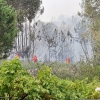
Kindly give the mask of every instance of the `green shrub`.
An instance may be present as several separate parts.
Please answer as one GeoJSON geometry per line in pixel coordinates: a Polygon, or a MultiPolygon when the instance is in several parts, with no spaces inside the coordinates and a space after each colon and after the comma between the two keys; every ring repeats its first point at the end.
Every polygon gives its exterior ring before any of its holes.
{"type": "Polygon", "coordinates": [[[23,68],[19,60],[20,59],[15,59],[11,61],[6,61],[1,65],[0,70],[0,97],[5,97],[6,99],[7,100],[16,100],[20,99],[24,96],[28,96],[24,99],[29,100],[74,100],[91,99],[96,99],[100,98],[100,93],[95,91],[96,86],[97,87],[100,87],[100,80],[99,80],[96,78],[90,82],[87,77],[83,80],[77,80],[73,81],[69,79],[62,79],[58,77],[52,73],[52,68],[45,66],[41,66],[41,68],[39,68],[39,70],[37,74],[37,77],[35,78],[25,70],[23,68]]]}
{"type": "Polygon", "coordinates": [[[100,81],[96,80],[98,79],[95,79],[91,82],[90,83],[87,77],[86,79],[79,81],[81,80],[75,80],[74,82],[68,79],[61,79],[54,75],[52,75],[52,73],[50,72],[52,72],[51,68],[44,66],[43,68],[42,66],[38,73],[37,78],[38,79],[42,82],[40,83],[43,87],[44,88],[49,91],[49,94],[45,94],[45,97],[48,97],[44,100],[51,100],[47,98],[50,97],[52,98],[50,99],[59,100],[76,100],[87,99],[91,99],[100,98],[100,93],[95,92],[95,88],[97,87],[97,84],[100,84],[100,81]]]}
{"type": "Polygon", "coordinates": [[[20,99],[23,95],[24,94],[28,94],[27,98],[32,100],[34,97],[34,100],[38,99],[41,100],[41,98],[42,92],[40,91],[44,91],[44,90],[40,84],[39,86],[39,80],[36,79],[30,74],[25,70],[23,70],[23,69],[19,60],[20,59],[15,59],[11,61],[5,61],[0,68],[0,96],[2,97],[9,98],[6,100],[17,100],[14,98],[20,99]]]}

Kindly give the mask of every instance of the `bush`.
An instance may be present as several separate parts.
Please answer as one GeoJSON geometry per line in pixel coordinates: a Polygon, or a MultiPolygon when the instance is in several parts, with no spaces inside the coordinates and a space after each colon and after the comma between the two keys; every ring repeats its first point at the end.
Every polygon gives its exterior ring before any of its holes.
{"type": "Polygon", "coordinates": [[[5,100],[16,100],[21,99],[25,97],[26,100],[72,100],[89,99],[95,99],[100,98],[100,94],[99,92],[95,92],[95,88],[98,87],[100,87],[100,80],[96,79],[95,79],[91,82],[88,81],[88,78],[85,79],[80,81],[80,80],[71,81],[70,79],[63,79],[59,78],[55,75],[52,72],[52,68],[46,66],[42,66],[39,70],[37,74],[37,77],[35,78],[25,70],[23,68],[19,60],[20,59],[15,59],[11,61],[5,61],[0,68],[0,97],[3,97],[7,99],[5,100]]]}
{"type": "Polygon", "coordinates": [[[31,99],[32,100],[34,97],[34,100],[38,99],[41,100],[41,98],[42,92],[40,92],[45,90],[40,86],[42,85],[39,85],[39,80],[36,79],[30,74],[25,70],[23,69],[19,60],[17,59],[15,59],[11,61],[5,61],[0,68],[0,96],[2,97],[9,98],[9,100],[16,100],[16,98],[19,99],[26,95],[28,95],[27,98],[27,99],[31,99]]]}

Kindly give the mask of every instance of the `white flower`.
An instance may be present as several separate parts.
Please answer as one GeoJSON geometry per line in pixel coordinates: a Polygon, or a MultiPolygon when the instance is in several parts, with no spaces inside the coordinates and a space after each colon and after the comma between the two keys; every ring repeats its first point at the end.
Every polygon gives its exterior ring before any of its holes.
{"type": "Polygon", "coordinates": [[[100,92],[100,87],[98,87],[94,90],[97,92],[100,92]]]}

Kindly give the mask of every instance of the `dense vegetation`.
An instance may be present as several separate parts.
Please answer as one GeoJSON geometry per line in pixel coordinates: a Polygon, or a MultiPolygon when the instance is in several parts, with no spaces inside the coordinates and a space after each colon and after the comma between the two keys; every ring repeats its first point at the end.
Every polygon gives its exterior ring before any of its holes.
{"type": "Polygon", "coordinates": [[[73,81],[67,78],[66,79],[62,79],[58,77],[52,73],[52,69],[49,67],[45,66],[41,66],[41,68],[39,69],[37,74],[36,77],[35,77],[27,72],[22,66],[19,60],[20,59],[15,59],[11,61],[8,61],[10,60],[4,62],[1,66],[0,69],[0,98],[6,98],[6,100],[14,100],[24,98],[24,97],[29,100],[73,100],[90,99],[94,99],[100,98],[100,92],[96,92],[95,89],[97,87],[99,87],[100,81],[96,78],[94,78],[90,83],[86,77],[84,80],[78,80],[73,81]]]}
{"type": "MultiPolygon", "coordinates": [[[[79,15],[83,18],[82,22],[83,26],[87,24],[88,26],[89,24],[88,28],[86,25],[86,31],[87,29],[89,30],[82,34],[84,36],[80,39],[85,40],[88,38],[90,40],[93,54],[93,60],[89,59],[87,55],[88,55],[86,51],[84,51],[86,58],[86,63],[84,62],[80,62],[76,64],[56,63],[44,63],[44,64],[37,62],[22,62],[17,58],[13,60],[8,60],[0,64],[0,99],[11,100],[19,100],[17,99],[24,100],[22,99],[31,100],[72,100],[93,99],[99,99],[100,97],[100,91],[95,91],[96,87],[100,87],[100,33],[100,5],[100,0],[82,0],[82,6],[83,10],[79,15]]],[[[18,27],[23,37],[23,22],[28,20],[29,22],[29,30],[30,28],[29,34],[28,34],[31,41],[30,41],[29,45],[30,45],[32,40],[33,50],[34,52],[34,42],[35,38],[31,34],[31,28],[30,30],[32,19],[33,19],[39,10],[42,14],[43,10],[40,9],[41,1],[39,0],[6,0],[8,2],[4,0],[0,0],[0,58],[5,58],[8,56],[8,52],[13,48],[13,44],[15,37],[17,34],[17,29],[18,27]]],[[[47,40],[49,44],[49,48],[52,39],[47,39],[47,40]]],[[[23,42],[23,38],[22,39],[22,52],[24,48],[23,42]]],[[[73,39],[69,33],[69,30],[67,34],[68,35],[70,35],[71,39],[73,39]]],[[[78,31],[77,27],[76,29],[75,28],[76,32],[78,31]]],[[[63,37],[64,36],[62,31],[61,32],[63,37]]],[[[64,39],[63,41],[62,39],[62,45],[63,43],[64,39]]],[[[57,31],[55,28],[55,32],[57,31]]],[[[26,33],[26,37],[27,39],[27,35],[26,33]]],[[[81,43],[85,41],[79,42],[81,43]]],[[[55,45],[55,49],[56,51],[56,47],[55,45]]],[[[27,48],[26,51],[28,51],[27,48]]],[[[27,44],[28,40],[26,43],[27,44]]],[[[85,48],[86,44],[84,47],[85,48]]],[[[50,57],[50,52],[49,55],[50,57]]]]}
{"type": "Polygon", "coordinates": [[[16,21],[17,15],[13,7],[7,5],[7,4],[4,0],[0,0],[0,58],[4,57],[5,58],[6,58],[9,52],[13,47],[13,42],[15,38],[15,37],[17,34],[17,27],[16,29],[17,23],[17,19],[16,21]]]}

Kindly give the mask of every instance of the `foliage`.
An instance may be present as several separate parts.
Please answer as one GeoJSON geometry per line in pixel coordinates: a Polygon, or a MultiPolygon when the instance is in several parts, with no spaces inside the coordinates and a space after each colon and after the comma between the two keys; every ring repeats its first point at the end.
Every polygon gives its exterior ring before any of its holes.
{"type": "Polygon", "coordinates": [[[46,99],[44,100],[51,100],[49,99],[58,100],[78,100],[87,98],[88,99],[92,98],[92,99],[96,98],[100,98],[99,93],[97,93],[94,91],[98,83],[99,85],[100,81],[97,81],[97,79],[94,79],[94,81],[90,83],[88,82],[88,78],[85,79],[81,81],[77,80],[73,82],[73,81],[66,79],[64,80],[59,78],[54,75],[52,75],[51,70],[52,69],[45,66],[43,68],[42,66],[39,72],[38,71],[37,80],[38,78],[41,82],[41,85],[46,89],[48,89],[49,93],[50,94],[45,94],[46,99]]]}
{"type": "Polygon", "coordinates": [[[43,89],[39,84],[39,80],[36,79],[26,71],[22,69],[22,67],[18,59],[13,59],[15,60],[9,61],[4,62],[2,66],[0,68],[0,94],[1,98],[2,96],[10,98],[8,99],[11,100],[15,100],[15,98],[20,99],[24,94],[28,94],[28,97],[27,98],[33,99],[33,96],[35,100],[37,99],[41,100],[40,97],[42,93],[41,91],[43,91],[43,89]]]}
{"type": "Polygon", "coordinates": [[[83,62],[79,62],[75,64],[69,64],[57,62],[49,63],[35,62],[37,63],[29,62],[22,62],[22,64],[23,68],[29,71],[30,71],[30,73],[34,75],[34,70],[36,73],[35,72],[35,76],[37,72],[41,67],[42,66],[50,66],[48,67],[52,68],[52,73],[58,77],[64,79],[68,78],[69,79],[74,81],[75,80],[80,79],[78,80],[82,80],[87,77],[88,77],[88,80],[91,81],[92,81],[94,77],[98,77],[99,79],[100,75],[100,66],[95,65],[95,66],[92,64],[87,65],[87,63],[83,62]]]}
{"type": "Polygon", "coordinates": [[[93,55],[95,59],[94,58],[95,62],[95,63],[100,64],[99,62],[100,58],[100,0],[82,0],[82,4],[83,12],[82,10],[81,16],[85,17],[84,18],[84,19],[88,19],[89,24],[90,22],[89,28],[91,31],[91,39],[93,51],[93,55]]]}
{"type": "MultiPolygon", "coordinates": [[[[30,23],[33,23],[33,18],[35,22],[35,18],[37,18],[44,12],[44,8],[40,6],[42,3],[42,1],[40,0],[4,0],[6,1],[8,5],[12,5],[15,9],[15,10],[17,13],[17,18],[18,24],[17,22],[17,27],[20,31],[20,33],[18,34],[16,39],[14,45],[15,52],[19,53],[22,58],[26,57],[29,58],[30,53],[33,53],[34,52],[33,48],[35,47],[33,46],[32,50],[33,52],[30,51],[31,44],[31,38],[32,38],[31,34],[34,34],[33,30],[34,30],[33,24],[30,23]]],[[[34,40],[32,41],[33,43],[34,41],[34,40]]]]}
{"type": "Polygon", "coordinates": [[[99,92],[95,92],[95,88],[100,86],[100,80],[95,79],[91,82],[88,81],[88,78],[86,78],[83,80],[78,80],[72,81],[68,79],[61,79],[56,76],[52,74],[52,70],[51,68],[46,66],[42,66],[38,72],[37,77],[35,78],[31,75],[25,70],[23,69],[19,60],[20,59],[15,59],[11,61],[8,61],[4,62],[0,68],[0,97],[5,97],[6,99],[7,100],[13,100],[20,99],[25,96],[26,96],[26,99],[31,100],[72,100],[89,99],[95,99],[100,98],[100,94],[99,92]]]}
{"type": "Polygon", "coordinates": [[[1,59],[4,55],[5,59],[8,55],[6,54],[10,51],[8,50],[11,50],[13,46],[13,42],[15,37],[17,33],[16,25],[17,25],[16,17],[17,15],[13,7],[7,5],[7,4],[4,0],[0,0],[0,57],[1,59]]]}
{"type": "Polygon", "coordinates": [[[41,2],[41,0],[6,0],[8,4],[13,6],[16,10],[18,15],[18,22],[20,23],[24,21],[26,17],[29,21],[33,21],[32,20],[35,16],[37,12],[40,8],[41,2]]]}

